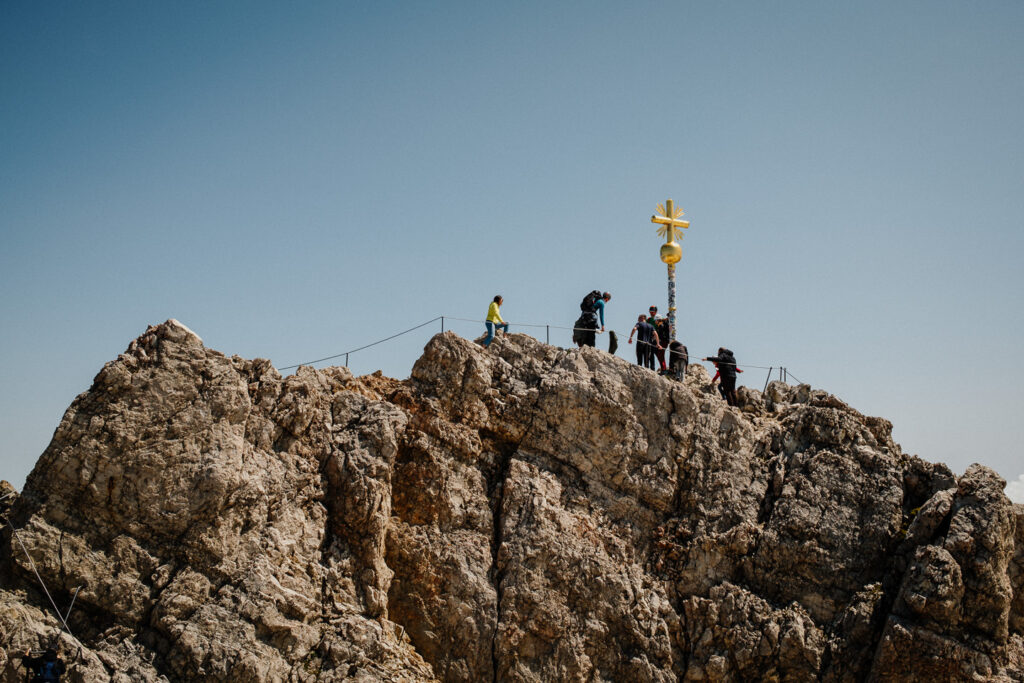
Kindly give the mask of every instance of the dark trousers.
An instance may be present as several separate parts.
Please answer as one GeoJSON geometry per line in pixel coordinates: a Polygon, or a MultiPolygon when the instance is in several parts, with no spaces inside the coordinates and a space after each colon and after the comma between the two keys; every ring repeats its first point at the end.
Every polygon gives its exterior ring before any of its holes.
{"type": "Polygon", "coordinates": [[[650,342],[645,342],[638,339],[636,349],[637,364],[648,369],[654,369],[654,360],[653,347],[650,342]]]}
{"type": "Polygon", "coordinates": [[[731,377],[722,377],[721,379],[720,392],[730,406],[737,406],[737,400],[735,391],[736,383],[736,376],[731,377]]]}
{"type": "Polygon", "coordinates": [[[585,345],[593,347],[596,346],[596,331],[598,327],[598,321],[597,316],[593,313],[585,313],[576,321],[573,338],[580,348],[585,345]]]}
{"type": "Polygon", "coordinates": [[[654,361],[654,346],[652,342],[645,341],[637,339],[637,363],[643,367],[654,370],[655,366],[654,361]]]}

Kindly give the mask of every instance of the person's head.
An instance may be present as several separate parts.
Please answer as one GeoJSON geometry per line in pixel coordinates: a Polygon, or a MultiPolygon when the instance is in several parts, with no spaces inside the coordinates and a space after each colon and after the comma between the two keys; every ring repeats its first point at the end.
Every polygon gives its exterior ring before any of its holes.
{"type": "Polygon", "coordinates": [[[501,305],[503,301],[503,299],[501,295],[495,295],[493,299],[493,302],[499,304],[497,305],[501,305]]]}
{"type": "Polygon", "coordinates": [[[657,317],[656,316],[658,310],[656,306],[650,306],[649,309],[649,314],[651,318],[657,317]]]}
{"type": "Polygon", "coordinates": [[[720,356],[725,353],[726,349],[723,347],[719,347],[717,356],[718,355],[720,356]]]}
{"type": "Polygon", "coordinates": [[[638,317],[638,322],[644,322],[647,320],[647,316],[643,314],[640,314],[638,317]]]}
{"type": "Polygon", "coordinates": [[[44,658],[47,661],[55,661],[58,656],[57,652],[53,647],[45,649],[44,658]]]}
{"type": "Polygon", "coordinates": [[[610,293],[608,292],[604,292],[602,296],[602,298],[605,302],[609,301],[612,297],[610,293]]]}

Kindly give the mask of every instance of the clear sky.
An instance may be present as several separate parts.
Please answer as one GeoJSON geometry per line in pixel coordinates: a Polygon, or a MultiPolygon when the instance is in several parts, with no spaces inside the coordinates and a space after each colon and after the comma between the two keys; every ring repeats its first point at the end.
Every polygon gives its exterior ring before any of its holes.
{"type": "MultiPolygon", "coordinates": [[[[794,377],[835,394],[864,413],[887,417],[903,450],[962,472],[974,461],[989,465],[1013,482],[1022,474],[1024,289],[1024,4],[1018,0],[825,3],[551,2],[7,2],[0,7],[0,473],[19,489],[71,400],[148,325],[177,317],[216,349],[285,366],[345,351],[441,315],[482,319],[492,295],[502,293],[512,330],[544,333],[515,323],[570,325],[587,290],[611,290],[608,324],[624,335],[649,304],[666,305],[665,275],[650,214],[670,196],[691,221],[679,270],[680,337],[697,357],[728,345],[742,364],[789,367],[794,377]]],[[[352,370],[405,377],[437,325],[351,356],[352,370]]],[[[767,371],[750,368],[740,382],[761,389],[767,371]]],[[[448,322],[459,333],[476,336],[482,324],[448,322]]],[[[551,341],[569,347],[568,332],[557,331],[551,341]]]]}

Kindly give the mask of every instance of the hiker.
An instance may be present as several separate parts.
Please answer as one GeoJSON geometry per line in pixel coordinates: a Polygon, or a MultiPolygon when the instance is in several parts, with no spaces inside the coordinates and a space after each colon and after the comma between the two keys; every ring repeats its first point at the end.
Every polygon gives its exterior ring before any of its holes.
{"type": "Polygon", "coordinates": [[[660,371],[666,372],[665,351],[670,342],[671,332],[669,322],[667,318],[657,316],[657,306],[650,306],[648,321],[654,326],[660,340],[660,345],[652,348],[653,352],[659,363],[660,371]]]}
{"type": "MultiPolygon", "coordinates": [[[[729,404],[729,399],[724,385],[720,383],[717,386],[718,392],[722,398],[726,400],[729,404]]],[[[720,378],[720,371],[718,366],[716,363],[716,372],[711,381],[712,385],[716,385],[720,378]]],[[[743,373],[742,369],[736,367],[736,373],[743,373]]],[[[730,405],[734,405],[732,402],[730,405]]]]}
{"type": "Polygon", "coordinates": [[[499,307],[503,303],[503,299],[501,295],[496,295],[490,304],[488,310],[485,324],[487,331],[487,336],[482,344],[485,348],[489,346],[494,337],[496,329],[502,329],[507,335],[508,331],[508,323],[501,318],[499,307]]]}
{"type": "Polygon", "coordinates": [[[596,334],[599,326],[601,333],[605,331],[604,311],[605,305],[611,298],[611,293],[594,290],[585,296],[580,306],[582,313],[574,325],[573,340],[581,348],[585,345],[593,347],[596,345],[596,334]]]}
{"type": "Polygon", "coordinates": [[[654,370],[654,348],[659,346],[659,339],[654,327],[647,320],[647,316],[641,313],[638,317],[638,321],[631,331],[628,341],[629,345],[633,343],[633,334],[637,334],[636,356],[638,365],[654,370]]]}
{"type": "Polygon", "coordinates": [[[687,347],[677,340],[673,340],[669,345],[669,367],[668,374],[672,375],[678,380],[684,380],[689,361],[687,347]]]}
{"type": "Polygon", "coordinates": [[[55,682],[60,681],[60,677],[65,673],[65,665],[55,649],[51,647],[46,649],[41,657],[31,656],[31,650],[26,650],[22,658],[22,662],[32,675],[30,679],[31,683],[55,682]]]}
{"type": "Polygon", "coordinates": [[[742,372],[737,366],[735,357],[732,351],[720,346],[717,356],[703,358],[703,360],[713,362],[718,370],[714,379],[712,379],[712,384],[720,375],[721,379],[720,392],[730,406],[737,406],[737,400],[735,391],[737,371],[742,372]]]}

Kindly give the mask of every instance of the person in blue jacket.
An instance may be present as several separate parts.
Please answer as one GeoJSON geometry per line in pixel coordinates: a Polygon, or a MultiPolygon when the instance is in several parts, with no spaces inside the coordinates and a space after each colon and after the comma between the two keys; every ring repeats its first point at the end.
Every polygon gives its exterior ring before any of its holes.
{"type": "Polygon", "coordinates": [[[32,656],[30,650],[26,650],[22,658],[22,662],[32,675],[30,679],[31,683],[59,682],[66,669],[64,663],[54,648],[47,648],[41,657],[32,656]]]}
{"type": "Polygon", "coordinates": [[[595,290],[586,296],[581,306],[582,314],[574,326],[573,340],[580,347],[585,345],[593,347],[596,345],[596,334],[599,326],[601,332],[605,332],[605,324],[604,317],[605,305],[611,298],[611,294],[607,292],[600,293],[599,290],[595,290]]]}

